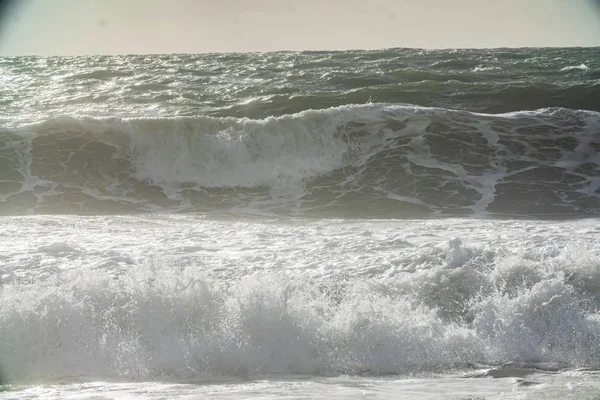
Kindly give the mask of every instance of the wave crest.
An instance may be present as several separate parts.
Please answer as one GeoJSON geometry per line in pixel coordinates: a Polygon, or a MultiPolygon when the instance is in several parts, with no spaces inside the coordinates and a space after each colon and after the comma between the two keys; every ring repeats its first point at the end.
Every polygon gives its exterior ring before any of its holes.
{"type": "Polygon", "coordinates": [[[600,160],[597,152],[600,144],[594,134],[600,119],[598,113],[565,109],[553,109],[493,115],[434,108],[380,104],[368,104],[309,111],[260,120],[216,117],[129,119],[57,118],[5,132],[0,141],[3,175],[0,184],[0,197],[6,213],[25,212],[71,212],[179,210],[207,210],[217,207],[328,213],[362,212],[366,215],[406,216],[410,215],[492,213],[507,215],[550,214],[592,214],[600,210],[600,160]]]}

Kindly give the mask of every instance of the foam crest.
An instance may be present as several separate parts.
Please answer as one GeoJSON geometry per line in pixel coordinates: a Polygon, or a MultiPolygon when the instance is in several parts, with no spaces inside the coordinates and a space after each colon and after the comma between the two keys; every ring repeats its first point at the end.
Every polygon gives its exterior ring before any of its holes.
{"type": "Polygon", "coordinates": [[[292,186],[306,179],[328,173],[349,163],[353,151],[352,144],[343,140],[343,127],[354,119],[370,114],[371,107],[343,107],[335,109],[316,111],[306,111],[298,114],[262,120],[199,117],[189,120],[178,120],[132,121],[136,133],[131,136],[130,143],[136,177],[159,185],[182,184],[195,184],[203,188],[252,187],[260,186],[271,187],[292,186]]]}
{"type": "Polygon", "coordinates": [[[569,66],[561,68],[560,71],[566,71],[581,70],[585,71],[589,70],[589,68],[586,64],[582,63],[582,64],[574,66],[569,66]]]}
{"type": "Polygon", "coordinates": [[[335,296],[316,285],[283,276],[247,277],[229,288],[206,278],[145,267],[128,276],[114,277],[95,272],[81,278],[62,276],[73,286],[59,290],[53,286],[37,287],[37,292],[5,289],[4,299],[15,307],[2,309],[0,335],[5,343],[1,350],[3,369],[11,380],[34,380],[41,377],[78,376],[126,377],[133,379],[151,379],[162,378],[183,379],[201,376],[240,376],[273,373],[333,374],[340,373],[394,373],[409,368],[440,368],[453,363],[472,352],[472,334],[465,330],[445,325],[430,311],[411,308],[408,304],[377,294],[366,295],[366,291],[358,284],[335,296]],[[461,343],[466,350],[443,350],[449,340],[461,343]],[[20,306],[15,300],[21,297],[20,306]]]}
{"type": "Polygon", "coordinates": [[[312,213],[319,215],[336,215],[340,210],[365,216],[486,215],[596,215],[600,209],[600,160],[595,149],[599,144],[595,132],[600,123],[598,113],[563,109],[552,109],[496,115],[476,114],[454,110],[403,105],[369,104],[337,107],[257,120],[212,117],[119,119],[57,118],[11,130],[0,144],[0,204],[4,213],[123,213],[157,211],[253,210],[257,212],[312,213]]]}
{"type": "Polygon", "coordinates": [[[597,314],[598,255],[572,261],[572,249],[567,248],[554,257],[529,257],[524,254],[505,254],[501,249],[467,246],[455,239],[441,246],[424,247],[411,257],[419,266],[415,271],[394,276],[362,276],[340,270],[334,275],[303,277],[285,272],[250,274],[226,281],[176,260],[153,258],[121,269],[97,268],[82,273],[78,270],[61,271],[40,280],[16,279],[4,285],[0,310],[0,366],[9,381],[82,377],[180,380],[224,376],[248,377],[263,374],[400,374],[410,371],[445,371],[477,365],[511,362],[597,368],[600,364],[600,321],[597,314]]]}

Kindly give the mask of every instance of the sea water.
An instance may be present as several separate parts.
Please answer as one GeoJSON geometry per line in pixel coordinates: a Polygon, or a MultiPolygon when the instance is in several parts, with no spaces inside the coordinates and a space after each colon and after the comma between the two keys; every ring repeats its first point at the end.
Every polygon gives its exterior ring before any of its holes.
{"type": "Polygon", "coordinates": [[[0,174],[0,381],[5,398],[339,398],[596,398],[600,392],[600,155],[600,53],[593,49],[408,50],[235,54],[69,57],[10,57],[1,59],[0,174]]]}

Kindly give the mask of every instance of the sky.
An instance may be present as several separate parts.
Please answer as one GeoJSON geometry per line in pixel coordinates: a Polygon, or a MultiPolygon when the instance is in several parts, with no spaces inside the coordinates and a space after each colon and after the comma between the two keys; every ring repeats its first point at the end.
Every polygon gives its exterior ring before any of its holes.
{"type": "Polygon", "coordinates": [[[8,7],[4,7],[0,21],[0,55],[52,55],[241,52],[289,50],[331,50],[403,47],[436,48],[552,46],[600,46],[600,1],[590,0],[200,0],[15,0],[8,7]]]}

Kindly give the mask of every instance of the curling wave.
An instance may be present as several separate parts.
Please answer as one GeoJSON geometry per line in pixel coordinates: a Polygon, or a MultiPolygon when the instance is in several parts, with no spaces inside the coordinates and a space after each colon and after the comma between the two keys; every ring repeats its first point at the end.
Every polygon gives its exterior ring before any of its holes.
{"type": "Polygon", "coordinates": [[[435,215],[580,216],[596,215],[600,209],[600,140],[596,132],[600,126],[600,113],[559,108],[501,114],[480,114],[441,108],[429,108],[406,105],[369,104],[337,107],[257,120],[245,118],[216,117],[109,119],[62,117],[5,130],[0,136],[0,211],[4,214],[47,213],[81,213],[226,210],[241,209],[263,212],[337,216],[347,214],[369,217],[398,217],[435,215]]]}

